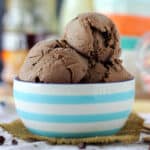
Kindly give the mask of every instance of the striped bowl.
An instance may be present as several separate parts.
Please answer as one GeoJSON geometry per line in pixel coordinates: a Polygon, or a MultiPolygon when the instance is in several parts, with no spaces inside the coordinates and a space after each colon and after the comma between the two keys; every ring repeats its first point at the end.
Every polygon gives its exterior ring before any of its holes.
{"type": "Polygon", "coordinates": [[[16,107],[18,113],[21,119],[28,130],[35,134],[45,136],[51,137],[76,138],[86,137],[101,136],[111,135],[117,133],[124,125],[132,109],[132,105],[134,101],[134,87],[135,81],[133,80],[114,83],[108,83],[86,84],[55,84],[33,83],[20,81],[16,78],[14,81],[14,95],[16,107]]]}

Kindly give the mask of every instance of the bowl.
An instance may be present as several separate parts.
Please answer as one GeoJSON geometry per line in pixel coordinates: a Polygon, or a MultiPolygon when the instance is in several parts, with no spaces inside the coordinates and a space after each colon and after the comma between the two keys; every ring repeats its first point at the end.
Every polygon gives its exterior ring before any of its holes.
{"type": "Polygon", "coordinates": [[[125,124],[132,110],[132,106],[134,101],[135,86],[135,79],[127,81],[112,83],[81,84],[62,84],[40,83],[34,83],[21,81],[16,78],[14,81],[14,96],[17,112],[25,126],[31,133],[43,136],[51,137],[64,138],[78,138],[100,136],[104,136],[116,134],[125,124]]]}

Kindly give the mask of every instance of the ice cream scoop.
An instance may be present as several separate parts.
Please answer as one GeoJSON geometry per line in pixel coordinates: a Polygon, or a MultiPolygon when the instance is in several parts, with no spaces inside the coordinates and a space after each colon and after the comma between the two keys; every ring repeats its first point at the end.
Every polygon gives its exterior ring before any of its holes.
{"type": "Polygon", "coordinates": [[[115,25],[109,18],[99,13],[94,13],[90,12],[92,13],[85,13],[78,16],[71,21],[70,21],[66,27],[64,32],[63,39],[67,41],[68,44],[81,54],[94,59],[100,62],[104,62],[110,59],[111,58],[118,58],[120,55],[119,39],[119,35],[115,25]]]}
{"type": "Polygon", "coordinates": [[[97,63],[94,65],[89,67],[89,68],[86,75],[81,81],[83,83],[95,83],[112,82],[117,82],[122,81],[129,80],[133,79],[133,76],[129,73],[127,71],[122,65],[122,61],[118,59],[112,59],[114,60],[109,60],[109,62],[102,64],[104,63],[97,63]]]}
{"type": "Polygon", "coordinates": [[[88,68],[88,64],[87,60],[78,54],[77,52],[70,48],[65,48],[61,45],[62,41],[57,41],[47,42],[43,41],[35,45],[30,51],[20,71],[19,75],[19,79],[25,81],[35,82],[54,83],[75,83],[80,82],[80,80],[84,77],[86,73],[88,68]]]}
{"type": "Polygon", "coordinates": [[[113,59],[115,60],[111,60],[107,66],[107,72],[105,73],[104,82],[116,82],[129,80],[133,79],[133,77],[122,65],[122,61],[118,59],[113,59]]]}
{"type": "Polygon", "coordinates": [[[107,68],[105,68],[103,64],[99,63],[96,63],[94,66],[90,67],[89,68],[86,75],[82,80],[81,82],[84,83],[96,83],[103,82],[104,81],[104,77],[107,70],[107,68]]]}

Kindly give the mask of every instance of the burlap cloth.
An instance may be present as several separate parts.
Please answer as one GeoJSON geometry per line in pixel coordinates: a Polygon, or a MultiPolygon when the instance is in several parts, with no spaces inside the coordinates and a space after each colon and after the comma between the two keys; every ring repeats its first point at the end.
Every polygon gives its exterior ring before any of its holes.
{"type": "Polygon", "coordinates": [[[51,138],[40,136],[35,135],[31,133],[26,129],[20,119],[13,122],[6,124],[0,124],[0,127],[7,131],[14,136],[27,141],[45,141],[51,144],[78,144],[82,143],[91,144],[105,144],[117,142],[128,143],[132,143],[138,140],[140,135],[140,131],[142,127],[143,121],[140,117],[133,113],[134,114],[131,114],[127,121],[125,126],[123,128],[118,134],[110,136],[88,137],[90,138],[87,138],[65,138],[51,138]]]}

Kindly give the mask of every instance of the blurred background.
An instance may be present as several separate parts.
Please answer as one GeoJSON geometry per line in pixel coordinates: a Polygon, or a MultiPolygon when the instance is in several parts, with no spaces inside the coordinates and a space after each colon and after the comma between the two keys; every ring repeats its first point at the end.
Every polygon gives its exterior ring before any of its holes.
{"type": "Polygon", "coordinates": [[[13,77],[17,74],[19,69],[23,62],[25,57],[32,46],[37,42],[44,39],[51,38],[56,38],[62,33],[63,29],[67,22],[80,13],[90,11],[95,11],[100,12],[107,15],[114,21],[118,28],[121,36],[122,59],[127,70],[131,72],[135,76],[136,80],[136,99],[150,99],[150,32],[150,0],[84,0],[0,0],[0,81],[0,95],[12,96],[12,83],[13,77]]]}

